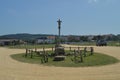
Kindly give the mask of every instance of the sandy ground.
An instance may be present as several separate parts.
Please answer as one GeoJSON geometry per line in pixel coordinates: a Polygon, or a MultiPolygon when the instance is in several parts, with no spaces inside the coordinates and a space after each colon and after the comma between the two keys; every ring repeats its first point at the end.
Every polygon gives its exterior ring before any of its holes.
{"type": "MultiPolygon", "coordinates": [[[[77,68],[61,67],[54,67],[44,66],[36,64],[32,64],[24,63],[13,60],[10,56],[12,54],[22,53],[26,51],[25,50],[15,49],[0,48],[0,80],[120,80],[120,63],[118,63],[110,65],[103,66],[97,67],[83,67],[77,68]]],[[[95,52],[102,52],[102,53],[110,55],[115,57],[119,59],[120,59],[120,47],[95,47],[95,52]]]]}

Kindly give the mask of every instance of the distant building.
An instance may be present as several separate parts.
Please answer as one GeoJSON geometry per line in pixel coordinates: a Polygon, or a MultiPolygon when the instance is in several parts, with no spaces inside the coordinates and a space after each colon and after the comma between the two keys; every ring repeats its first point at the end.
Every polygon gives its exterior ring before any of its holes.
{"type": "Polygon", "coordinates": [[[25,44],[27,42],[22,41],[24,40],[14,39],[0,39],[0,46],[10,45],[14,45],[25,44]]]}
{"type": "Polygon", "coordinates": [[[88,38],[89,41],[94,41],[93,38],[95,37],[93,35],[89,35],[88,38]]]}
{"type": "Polygon", "coordinates": [[[55,42],[55,38],[57,37],[53,36],[47,36],[47,39],[48,43],[54,43],[55,42]]]}
{"type": "Polygon", "coordinates": [[[68,40],[68,37],[66,36],[61,36],[61,40],[65,42],[69,41],[68,40]]]}
{"type": "Polygon", "coordinates": [[[38,44],[46,43],[51,44],[55,42],[55,36],[50,36],[44,37],[45,36],[38,38],[36,41],[37,45],[38,44]]]}
{"type": "Polygon", "coordinates": [[[14,42],[19,40],[16,39],[0,39],[0,45],[3,46],[8,45],[10,45],[14,42]]]}

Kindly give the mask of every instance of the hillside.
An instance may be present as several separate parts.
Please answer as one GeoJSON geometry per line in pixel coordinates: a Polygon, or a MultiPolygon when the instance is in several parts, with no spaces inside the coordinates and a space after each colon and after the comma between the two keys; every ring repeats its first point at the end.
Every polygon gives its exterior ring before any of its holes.
{"type": "MultiPolygon", "coordinates": [[[[77,41],[75,40],[79,41],[82,40],[80,41],[85,41],[94,40],[94,41],[98,39],[104,39],[108,41],[120,41],[120,34],[116,35],[112,34],[109,34],[105,35],[62,35],[64,39],[65,38],[66,39],[67,37],[68,41],[72,42],[70,41],[77,41]]],[[[18,34],[12,34],[4,35],[0,36],[0,39],[15,39],[28,40],[35,40],[36,39],[45,36],[43,37],[48,36],[53,36],[52,34],[31,34],[25,33],[22,33],[18,34]]],[[[54,37],[55,36],[57,35],[54,35],[54,37]]]]}
{"type": "Polygon", "coordinates": [[[16,39],[29,40],[33,40],[37,38],[40,38],[42,36],[49,36],[49,34],[32,34],[23,33],[19,34],[12,34],[4,35],[0,36],[0,39],[16,39]]]}

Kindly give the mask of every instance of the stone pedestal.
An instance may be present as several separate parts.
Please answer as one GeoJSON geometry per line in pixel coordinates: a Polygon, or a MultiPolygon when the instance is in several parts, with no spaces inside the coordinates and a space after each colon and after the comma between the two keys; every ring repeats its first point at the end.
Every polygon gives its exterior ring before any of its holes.
{"type": "Polygon", "coordinates": [[[64,47],[63,47],[60,45],[56,45],[55,48],[55,54],[54,61],[60,61],[65,60],[65,52],[64,47]]]}
{"type": "Polygon", "coordinates": [[[56,46],[58,47],[55,47],[55,55],[57,56],[60,55],[58,56],[62,55],[65,55],[64,47],[60,46],[56,46]]]}
{"type": "Polygon", "coordinates": [[[55,56],[54,59],[54,61],[61,61],[65,60],[66,56],[55,56]]]}

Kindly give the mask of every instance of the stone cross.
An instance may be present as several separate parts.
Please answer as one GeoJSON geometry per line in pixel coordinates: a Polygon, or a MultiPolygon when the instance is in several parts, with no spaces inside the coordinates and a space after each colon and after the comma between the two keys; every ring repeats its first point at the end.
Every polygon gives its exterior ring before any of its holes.
{"type": "Polygon", "coordinates": [[[58,37],[59,35],[58,40],[58,44],[60,44],[60,35],[61,23],[62,21],[60,19],[56,22],[58,22],[58,37]]]}

